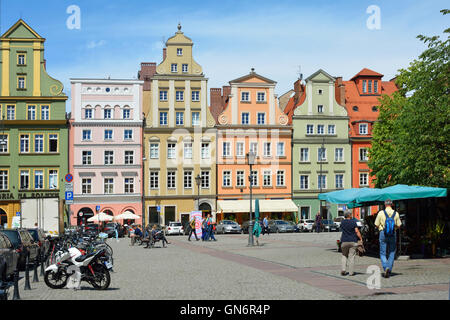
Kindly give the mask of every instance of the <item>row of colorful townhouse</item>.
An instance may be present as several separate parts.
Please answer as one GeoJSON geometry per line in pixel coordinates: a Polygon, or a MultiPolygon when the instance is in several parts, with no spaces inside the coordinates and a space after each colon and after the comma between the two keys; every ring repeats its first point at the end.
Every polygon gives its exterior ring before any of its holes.
{"type": "MultiPolygon", "coordinates": [[[[9,224],[25,199],[54,197],[60,199],[60,209],[70,224],[81,224],[98,212],[105,212],[113,216],[129,211],[144,218],[134,222],[166,224],[170,221],[187,221],[190,211],[201,210],[204,214],[211,213],[217,220],[234,219],[241,223],[249,218],[250,183],[253,199],[259,199],[261,215],[276,219],[313,218],[321,209],[323,218],[333,218],[344,213],[344,205],[320,204],[317,194],[346,188],[373,187],[367,163],[373,125],[378,115],[377,105],[382,94],[391,94],[397,89],[393,81],[382,81],[383,75],[365,68],[347,82],[320,69],[305,80],[297,79],[293,89],[279,97],[275,94],[276,82],[258,74],[252,68],[250,73],[229,82],[227,86],[210,89],[210,106],[207,101],[207,80],[201,66],[193,59],[193,41],[184,35],[179,24],[176,34],[167,40],[161,64],[142,62],[137,79],[71,79],[71,112],[65,116],[65,96],[61,82],[47,76],[43,54],[43,39],[23,21],[19,21],[1,37],[1,91],[0,104],[2,119],[0,157],[0,212],[3,222],[9,224]],[[64,177],[68,173],[73,176],[73,203],[64,207],[65,189],[64,177]],[[252,151],[256,156],[251,172],[247,155],[252,151]]],[[[361,218],[374,212],[375,208],[361,208],[354,213],[361,218]]]]}

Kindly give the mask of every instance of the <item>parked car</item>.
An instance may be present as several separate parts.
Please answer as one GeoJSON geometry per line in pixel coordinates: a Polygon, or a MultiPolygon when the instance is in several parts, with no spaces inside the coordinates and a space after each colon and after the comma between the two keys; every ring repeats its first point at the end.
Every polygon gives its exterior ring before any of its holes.
{"type": "Polygon", "coordinates": [[[172,234],[182,235],[184,231],[184,229],[181,222],[172,222],[174,221],[170,222],[169,223],[166,227],[166,235],[174,235],[172,234]]]}
{"type": "Polygon", "coordinates": [[[7,236],[0,232],[0,281],[5,282],[11,281],[17,266],[19,259],[20,254],[16,250],[11,242],[7,236]]]}
{"type": "MultiPolygon", "coordinates": [[[[241,228],[242,233],[247,233],[248,235],[249,229],[249,225],[250,221],[246,221],[242,223],[241,228]]],[[[254,224],[254,219],[253,222],[254,224]]]]}
{"type": "Polygon", "coordinates": [[[230,220],[221,220],[216,226],[216,231],[217,235],[219,233],[225,234],[226,233],[240,233],[242,232],[242,228],[241,227],[237,222],[230,220]]]}
{"type": "Polygon", "coordinates": [[[24,270],[27,256],[29,263],[33,263],[37,259],[39,252],[40,248],[38,244],[34,241],[31,235],[27,230],[23,229],[5,229],[0,232],[6,235],[13,245],[14,249],[20,253],[18,265],[19,270],[24,270]]]}
{"type": "Polygon", "coordinates": [[[289,221],[289,225],[290,223],[294,228],[294,232],[300,232],[300,230],[299,226],[292,221],[289,221]]]}
{"type": "Polygon", "coordinates": [[[41,253],[44,258],[49,254],[50,246],[50,242],[48,238],[43,230],[38,228],[28,228],[27,230],[31,235],[32,236],[34,241],[39,245],[40,249],[39,253],[40,255],[41,253]]]}
{"type": "Polygon", "coordinates": [[[271,233],[290,232],[294,232],[295,230],[294,226],[289,223],[288,221],[280,220],[270,220],[268,226],[271,233]]]}
{"type": "MultiPolygon", "coordinates": [[[[108,235],[108,238],[115,238],[116,236],[116,232],[115,234],[116,227],[118,224],[114,222],[108,222],[110,223],[106,223],[102,231],[108,235]]],[[[118,237],[120,238],[124,237],[125,229],[125,228],[119,226],[118,231],[118,237]]]]}
{"type": "Polygon", "coordinates": [[[338,225],[331,220],[322,220],[322,230],[328,232],[338,232],[339,230],[339,229],[338,225]]]}
{"type": "Polygon", "coordinates": [[[315,222],[314,220],[308,219],[301,219],[299,225],[301,231],[304,232],[312,232],[313,230],[313,226],[315,222]]]}
{"type": "Polygon", "coordinates": [[[334,223],[339,227],[340,230],[340,226],[341,222],[346,218],[342,216],[340,216],[333,219],[334,223]]]}

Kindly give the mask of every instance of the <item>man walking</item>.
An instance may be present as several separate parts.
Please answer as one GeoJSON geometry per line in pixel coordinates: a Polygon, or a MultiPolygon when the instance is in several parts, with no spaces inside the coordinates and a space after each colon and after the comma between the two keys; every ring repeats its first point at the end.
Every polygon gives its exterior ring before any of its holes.
{"type": "Polygon", "coordinates": [[[189,223],[190,229],[189,235],[188,237],[188,241],[191,241],[191,237],[193,233],[194,234],[197,242],[198,240],[199,242],[199,238],[197,237],[195,225],[195,217],[192,217],[192,218],[189,223]]]}
{"type": "Polygon", "coordinates": [[[396,249],[396,230],[400,228],[401,224],[400,218],[398,212],[394,211],[392,207],[392,200],[388,199],[385,202],[385,209],[378,212],[377,217],[375,221],[375,225],[379,230],[380,256],[381,261],[384,272],[384,277],[388,279],[392,271],[395,257],[396,249]]]}
{"type": "Polygon", "coordinates": [[[266,216],[265,216],[263,220],[263,227],[262,234],[264,235],[265,233],[270,234],[268,226],[268,220],[266,216]]]}
{"type": "Polygon", "coordinates": [[[345,276],[345,275],[349,274],[350,276],[354,276],[353,268],[354,270],[354,261],[358,245],[358,238],[362,243],[362,238],[356,223],[356,220],[352,219],[352,214],[350,210],[345,213],[345,219],[341,223],[340,228],[342,232],[341,239],[342,262],[341,275],[345,276]],[[346,272],[348,266],[348,273],[346,272]]]}
{"type": "Polygon", "coordinates": [[[320,233],[321,229],[321,223],[322,225],[321,219],[322,221],[320,214],[320,212],[318,212],[315,219],[315,228],[317,233],[320,233]]]}

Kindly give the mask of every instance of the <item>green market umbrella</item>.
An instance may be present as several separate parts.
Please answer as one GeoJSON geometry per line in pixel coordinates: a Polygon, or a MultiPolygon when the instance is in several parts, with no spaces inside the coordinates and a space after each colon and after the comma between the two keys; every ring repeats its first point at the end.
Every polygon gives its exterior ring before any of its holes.
{"type": "Polygon", "coordinates": [[[257,239],[260,235],[262,230],[261,231],[261,226],[259,222],[259,215],[260,211],[259,206],[259,199],[256,199],[255,202],[255,224],[253,229],[253,233],[257,239]]]}

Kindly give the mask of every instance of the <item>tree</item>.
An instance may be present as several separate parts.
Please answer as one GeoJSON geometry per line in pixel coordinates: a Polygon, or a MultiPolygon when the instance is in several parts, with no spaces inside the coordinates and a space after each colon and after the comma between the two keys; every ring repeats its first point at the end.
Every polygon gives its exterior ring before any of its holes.
{"type": "MultiPolygon", "coordinates": [[[[449,38],[450,29],[445,29],[446,40],[441,40],[439,36],[428,37],[421,35],[417,37],[429,47],[419,57],[410,64],[409,68],[399,70],[396,81],[399,90],[391,96],[383,96],[380,100],[380,108],[379,121],[374,125],[372,146],[369,152],[369,165],[372,176],[376,176],[375,181],[376,187],[384,187],[397,184],[419,185],[450,188],[449,146],[450,138],[450,68],[449,57],[450,53],[449,38]]],[[[449,14],[450,10],[441,10],[444,15],[449,14]]]]}

